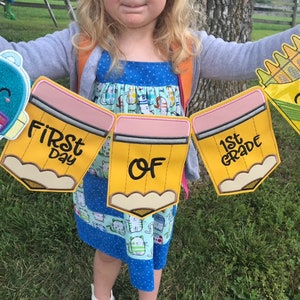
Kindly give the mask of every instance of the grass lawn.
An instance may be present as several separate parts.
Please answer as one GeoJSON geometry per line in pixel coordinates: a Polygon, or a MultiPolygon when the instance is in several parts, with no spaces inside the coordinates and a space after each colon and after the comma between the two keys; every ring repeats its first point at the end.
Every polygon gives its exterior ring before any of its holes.
{"type": "MultiPolygon", "coordinates": [[[[159,300],[229,300],[233,299],[250,300],[300,300],[300,191],[299,178],[300,162],[299,155],[300,143],[299,136],[272,107],[274,127],[282,160],[281,164],[259,188],[256,192],[237,196],[217,197],[211,182],[198,182],[192,185],[189,200],[180,202],[167,268],[164,270],[159,300]]],[[[78,239],[74,221],[71,194],[66,194],[29,192],[2,169],[0,169],[0,299],[27,300],[86,300],[90,299],[90,284],[92,280],[92,267],[94,250],[84,244],[78,239]]],[[[46,9],[26,9],[15,6],[16,21],[6,20],[0,14],[0,35],[14,41],[27,40],[57,30],[46,9]]],[[[137,299],[128,279],[127,267],[123,266],[114,290],[117,300],[132,300],[137,299]]],[[[65,27],[69,23],[67,12],[63,10],[54,10],[60,29],[65,27]]],[[[275,29],[254,25],[254,39],[273,33],[275,29]]],[[[0,152],[5,142],[0,141],[0,152]]]]}

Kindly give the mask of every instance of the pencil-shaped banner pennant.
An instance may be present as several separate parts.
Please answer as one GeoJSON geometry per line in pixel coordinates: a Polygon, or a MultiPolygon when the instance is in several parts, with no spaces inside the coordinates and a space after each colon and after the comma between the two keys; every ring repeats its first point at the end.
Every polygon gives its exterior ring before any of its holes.
{"type": "Polygon", "coordinates": [[[260,83],[263,87],[271,102],[275,107],[294,129],[300,135],[300,36],[293,35],[291,39],[292,41],[292,45],[284,44],[282,46],[282,53],[278,52],[273,52],[273,61],[269,60],[265,60],[265,69],[258,69],[257,73],[260,83]]]}
{"type": "Polygon", "coordinates": [[[185,160],[187,155],[190,138],[190,122],[188,118],[182,117],[169,117],[138,115],[118,115],[111,142],[108,194],[107,205],[122,212],[128,213],[138,218],[142,219],[155,213],[163,210],[170,206],[178,203],[185,160]]]}
{"type": "Polygon", "coordinates": [[[280,159],[277,145],[271,123],[271,119],[267,101],[261,88],[257,87],[248,90],[213,106],[192,115],[191,117],[193,138],[209,174],[218,195],[225,195],[236,194],[254,191],[280,163],[280,159]]]}
{"type": "Polygon", "coordinates": [[[11,174],[27,188],[34,191],[73,192],[77,187],[102,146],[114,124],[115,116],[102,108],[44,77],[40,77],[35,83],[31,91],[31,96],[26,109],[30,120],[18,138],[7,143],[0,158],[1,166],[11,174]]]}

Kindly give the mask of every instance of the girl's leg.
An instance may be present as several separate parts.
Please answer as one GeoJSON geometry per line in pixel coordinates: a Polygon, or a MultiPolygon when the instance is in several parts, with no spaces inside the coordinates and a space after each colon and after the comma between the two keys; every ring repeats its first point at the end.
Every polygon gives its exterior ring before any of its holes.
{"type": "Polygon", "coordinates": [[[151,292],[139,291],[139,300],[156,300],[157,298],[160,285],[161,278],[162,272],[162,270],[154,270],[154,279],[155,289],[151,292]]]}
{"type": "Polygon", "coordinates": [[[108,255],[96,250],[94,261],[94,293],[95,297],[99,300],[106,300],[110,299],[111,293],[112,288],[118,275],[120,271],[121,265],[121,261],[108,255]]]}

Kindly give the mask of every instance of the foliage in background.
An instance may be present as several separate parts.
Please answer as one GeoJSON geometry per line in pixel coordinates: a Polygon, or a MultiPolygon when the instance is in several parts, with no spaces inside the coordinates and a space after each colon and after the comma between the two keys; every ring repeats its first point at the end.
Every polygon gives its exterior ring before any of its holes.
{"type": "MultiPolygon", "coordinates": [[[[256,192],[239,196],[217,197],[210,182],[197,182],[191,186],[190,199],[180,203],[167,267],[164,272],[160,296],[160,300],[229,300],[234,299],[257,300],[300,300],[300,194],[299,177],[300,163],[299,156],[300,142],[299,137],[273,108],[272,111],[275,130],[283,162],[256,192]]],[[[78,239],[73,214],[71,195],[55,193],[34,193],[28,191],[1,169],[0,174],[0,299],[24,300],[28,299],[41,300],[90,300],[90,284],[92,280],[92,264],[94,251],[78,239]]],[[[56,30],[46,10],[31,10],[15,8],[16,21],[6,20],[0,16],[0,35],[15,40],[28,40],[56,30]]],[[[135,292],[129,283],[127,269],[124,265],[114,291],[118,300],[132,300],[137,299],[135,292]]],[[[273,26],[267,29],[265,24],[264,28],[254,26],[254,38],[274,33],[273,26]]],[[[59,26],[63,28],[69,22],[65,11],[55,11],[59,26]]],[[[0,148],[4,145],[2,140],[0,148]]]]}

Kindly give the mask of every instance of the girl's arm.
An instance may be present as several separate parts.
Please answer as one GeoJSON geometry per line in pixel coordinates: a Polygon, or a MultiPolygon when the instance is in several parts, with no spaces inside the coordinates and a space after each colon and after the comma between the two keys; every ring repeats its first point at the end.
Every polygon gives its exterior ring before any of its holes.
{"type": "Polygon", "coordinates": [[[46,76],[52,79],[56,79],[72,75],[75,70],[75,55],[71,40],[73,35],[78,32],[78,28],[75,23],[71,23],[69,28],[49,34],[45,36],[32,41],[15,43],[6,41],[5,39],[0,37],[0,52],[9,49],[19,52],[22,56],[24,61],[23,64],[24,68],[27,72],[33,81],[40,76],[46,76]]]}
{"type": "Polygon", "coordinates": [[[300,35],[300,25],[278,34],[267,37],[255,42],[240,43],[232,42],[226,42],[220,38],[216,38],[203,32],[197,32],[202,43],[202,51],[195,61],[195,71],[197,72],[196,77],[226,80],[242,80],[255,78],[255,70],[260,67],[264,67],[264,60],[268,59],[272,59],[272,53],[277,50],[282,53],[281,46],[284,43],[292,44],[291,39],[292,34],[296,34],[300,35]]]}

